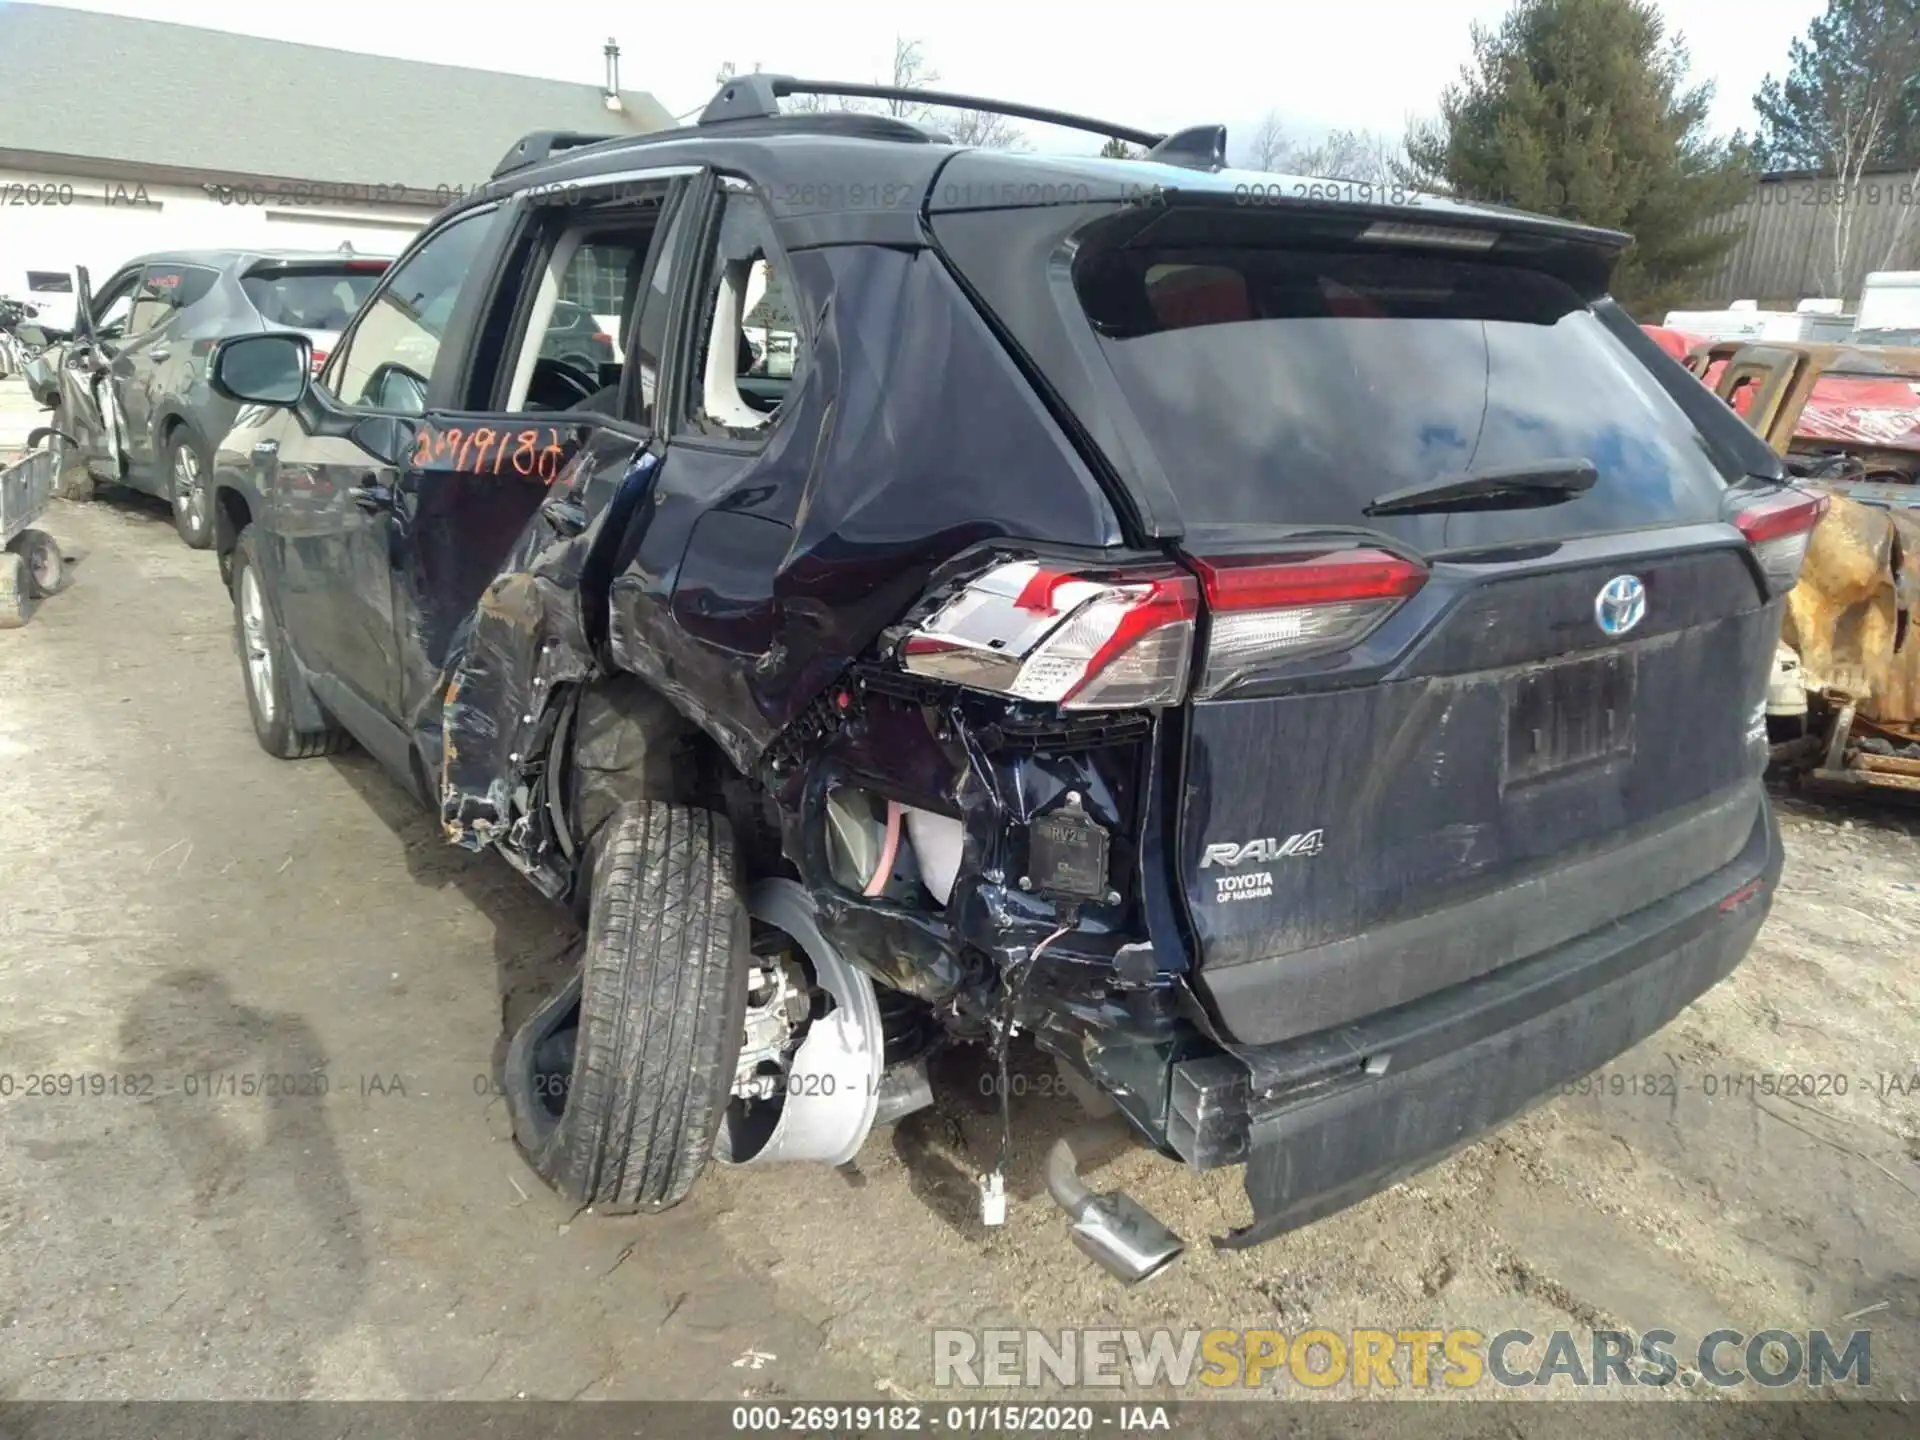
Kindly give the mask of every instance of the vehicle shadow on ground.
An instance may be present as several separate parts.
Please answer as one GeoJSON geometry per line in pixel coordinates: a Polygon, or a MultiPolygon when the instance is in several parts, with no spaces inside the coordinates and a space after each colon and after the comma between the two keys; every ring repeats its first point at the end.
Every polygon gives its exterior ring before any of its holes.
{"type": "Polygon", "coordinates": [[[465,851],[447,842],[435,816],[366,754],[355,748],[333,758],[334,769],[401,841],[406,871],[416,885],[435,890],[451,885],[493,926],[496,981],[501,1004],[502,1036],[494,1061],[503,1059],[506,1037],[572,976],[584,937],[565,908],[546,900],[498,855],[465,851]]]}
{"type": "Polygon", "coordinates": [[[96,481],[88,503],[99,505],[130,521],[150,520],[173,528],[172,508],[167,500],[121,485],[108,484],[96,481]]]}
{"type": "Polygon", "coordinates": [[[217,973],[198,967],[167,972],[136,995],[122,1016],[118,1034],[122,1073],[157,1077],[156,1094],[140,1111],[152,1118],[182,1180],[195,1227],[214,1235],[229,1273],[226,1285],[199,1293],[224,1296],[222,1313],[205,1318],[209,1326],[244,1317],[247,1334],[300,1336],[295,1369],[305,1372],[296,1394],[312,1382],[311,1358],[324,1340],[351,1324],[366,1292],[369,1262],[362,1217],[327,1118],[326,1095],[342,1078],[329,1075],[329,1059],[309,1021],[297,1013],[256,1009],[241,1002],[217,973]]]}
{"type": "MultiPolygon", "coordinates": [[[[936,1104],[899,1120],[893,1128],[892,1145],[907,1174],[909,1188],[934,1215],[972,1241],[981,1233],[979,1176],[992,1170],[998,1156],[1001,1134],[998,1071],[988,1046],[966,1045],[939,1050],[928,1067],[936,1104]]],[[[1006,1187],[1010,1197],[1028,1201],[1045,1193],[1044,1159],[1053,1141],[1088,1117],[1059,1080],[1052,1061],[1025,1037],[1015,1038],[1008,1057],[1007,1096],[1013,1143],[1009,1150],[1006,1187]]]]}

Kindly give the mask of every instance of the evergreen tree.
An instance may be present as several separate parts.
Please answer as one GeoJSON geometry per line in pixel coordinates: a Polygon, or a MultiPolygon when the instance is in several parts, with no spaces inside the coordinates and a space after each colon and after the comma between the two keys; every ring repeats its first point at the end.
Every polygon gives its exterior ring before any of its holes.
{"type": "Polygon", "coordinates": [[[1134,150],[1125,142],[1117,137],[1109,139],[1098,153],[1103,158],[1131,159],[1137,158],[1134,150]]]}
{"type": "Polygon", "coordinates": [[[1636,239],[1615,273],[1614,294],[1634,312],[1656,316],[1688,297],[1695,280],[1739,240],[1739,230],[1704,235],[1700,223],[1737,205],[1749,194],[1752,167],[1740,136],[1724,142],[1705,133],[1712,86],[1686,87],[1687,56],[1679,38],[1670,38],[1652,0],[1519,0],[1496,31],[1473,27],[1474,60],[1443,94],[1439,124],[1415,124],[1408,136],[1403,178],[1422,187],[1630,232],[1636,239]]]}

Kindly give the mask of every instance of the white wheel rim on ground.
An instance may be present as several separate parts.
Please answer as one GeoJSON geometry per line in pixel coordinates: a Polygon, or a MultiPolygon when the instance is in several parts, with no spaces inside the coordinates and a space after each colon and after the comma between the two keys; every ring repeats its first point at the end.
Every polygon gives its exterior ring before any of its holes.
{"type": "Polygon", "coordinates": [[[811,896],[794,881],[773,878],[752,886],[746,898],[749,916],[781,930],[799,945],[813,965],[820,984],[833,996],[837,1007],[825,1017],[811,1022],[787,1073],[787,1090],[777,1124],[761,1149],[748,1156],[734,1156],[726,1147],[724,1123],[716,1158],[729,1165],[749,1165],[780,1161],[821,1161],[836,1166],[854,1158],[872,1128],[879,1104],[879,1084],[884,1071],[882,1023],[871,979],[840,956],[820,932],[811,896]]]}
{"type": "Polygon", "coordinates": [[[242,638],[246,651],[245,657],[249,688],[261,718],[271,725],[275,717],[273,685],[273,663],[269,640],[269,631],[263,593],[253,569],[249,568],[242,572],[241,584],[242,638]]]}
{"type": "Polygon", "coordinates": [[[49,537],[34,546],[27,560],[34,583],[43,594],[50,594],[57,588],[62,577],[63,559],[56,545],[49,537]]]}

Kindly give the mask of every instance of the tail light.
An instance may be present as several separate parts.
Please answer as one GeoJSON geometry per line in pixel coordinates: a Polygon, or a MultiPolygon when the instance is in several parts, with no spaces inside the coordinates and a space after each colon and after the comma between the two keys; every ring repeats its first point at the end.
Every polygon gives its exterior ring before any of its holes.
{"type": "Polygon", "coordinates": [[[970,583],[906,638],[899,653],[908,672],[1072,710],[1122,709],[1178,704],[1186,697],[1199,590],[1190,574],[1171,566],[1086,574],[1030,561],[1001,564],[970,583]]]}
{"type": "Polygon", "coordinates": [[[1829,506],[1828,497],[1789,488],[1739,512],[1733,520],[1747,540],[1775,592],[1786,591],[1795,585],[1809,546],[1812,531],[1829,506]]]}
{"type": "Polygon", "coordinates": [[[1238,558],[1197,561],[1211,616],[1208,649],[1196,698],[1217,696],[1245,678],[1280,663],[1354,645],[1426,583],[1426,568],[1379,550],[1357,549],[1296,559],[1238,558]]]}
{"type": "Polygon", "coordinates": [[[330,352],[317,348],[313,348],[311,358],[311,372],[314,376],[318,376],[330,352]]]}

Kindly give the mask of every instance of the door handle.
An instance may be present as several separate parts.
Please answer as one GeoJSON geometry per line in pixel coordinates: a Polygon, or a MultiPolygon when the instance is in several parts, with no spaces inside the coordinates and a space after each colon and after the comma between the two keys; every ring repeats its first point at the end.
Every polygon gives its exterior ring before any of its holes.
{"type": "Polygon", "coordinates": [[[149,352],[151,361],[159,362],[167,360],[170,356],[170,349],[162,347],[154,349],[149,352]]]}
{"type": "Polygon", "coordinates": [[[362,510],[371,513],[393,509],[393,493],[390,487],[378,484],[375,476],[369,474],[363,478],[363,483],[349,488],[348,493],[354,504],[362,510]]]}

